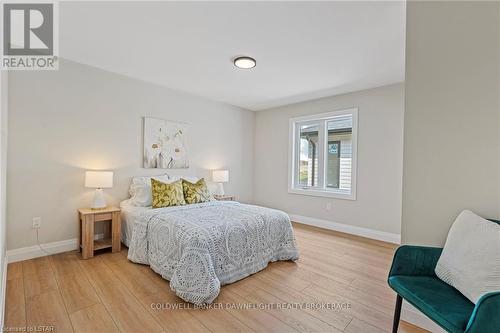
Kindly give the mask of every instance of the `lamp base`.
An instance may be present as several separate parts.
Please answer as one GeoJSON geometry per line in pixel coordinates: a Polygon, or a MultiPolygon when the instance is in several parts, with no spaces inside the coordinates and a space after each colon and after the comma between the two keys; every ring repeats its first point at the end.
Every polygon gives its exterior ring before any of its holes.
{"type": "Polygon", "coordinates": [[[108,207],[104,198],[103,191],[101,188],[97,188],[95,192],[92,204],[91,205],[91,209],[102,209],[108,207]]]}
{"type": "Polygon", "coordinates": [[[217,183],[216,193],[215,194],[219,196],[221,196],[225,194],[224,192],[223,183],[217,183]]]}

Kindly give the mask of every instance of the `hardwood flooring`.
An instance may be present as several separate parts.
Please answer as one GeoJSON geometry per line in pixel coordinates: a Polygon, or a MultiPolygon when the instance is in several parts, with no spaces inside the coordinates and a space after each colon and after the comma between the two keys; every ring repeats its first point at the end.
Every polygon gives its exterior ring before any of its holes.
{"type": "MultiPolygon", "coordinates": [[[[126,247],[119,253],[103,253],[87,260],[81,260],[79,253],[71,252],[9,264],[7,276],[5,327],[31,330],[65,332],[271,332],[315,332],[378,333],[391,331],[395,295],[387,285],[386,280],[395,247],[389,244],[302,225],[293,224],[301,256],[297,262],[273,262],[264,270],[240,281],[223,287],[215,303],[223,308],[197,309],[179,299],[170,289],[168,283],[148,267],[128,262],[126,247]],[[299,307],[295,304],[323,304],[331,308],[299,307]],[[256,304],[256,308],[248,309],[240,305],[256,304]]],[[[427,332],[402,321],[399,333],[427,332]]]]}

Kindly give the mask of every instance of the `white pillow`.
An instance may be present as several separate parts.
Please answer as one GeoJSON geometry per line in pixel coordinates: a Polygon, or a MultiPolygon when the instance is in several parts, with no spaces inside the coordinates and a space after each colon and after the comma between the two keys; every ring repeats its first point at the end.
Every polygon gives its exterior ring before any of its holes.
{"type": "Polygon", "coordinates": [[[196,183],[200,178],[199,178],[195,176],[171,176],[170,179],[174,181],[181,179],[187,180],[188,181],[192,183],[196,183]]]}
{"type": "Polygon", "coordinates": [[[133,177],[132,182],[130,186],[129,193],[131,197],[129,203],[134,206],[139,206],[146,207],[152,205],[152,200],[151,179],[153,178],[157,180],[165,183],[169,183],[173,181],[168,175],[161,175],[158,176],[133,177]]]}
{"type": "Polygon", "coordinates": [[[452,286],[474,303],[478,301],[482,295],[495,291],[500,291],[500,225],[482,218],[470,211],[464,210],[456,219],[450,230],[442,253],[435,269],[436,275],[442,280],[452,286]]]}

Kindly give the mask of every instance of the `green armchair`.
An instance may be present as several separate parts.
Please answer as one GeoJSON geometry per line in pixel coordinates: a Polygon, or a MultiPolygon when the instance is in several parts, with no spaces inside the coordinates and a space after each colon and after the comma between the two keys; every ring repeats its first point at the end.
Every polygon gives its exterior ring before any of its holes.
{"type": "Polygon", "coordinates": [[[435,275],[434,270],[442,251],[441,248],[413,246],[405,245],[398,248],[394,256],[388,279],[388,284],[397,294],[393,326],[393,333],[397,333],[401,310],[402,298],[407,301],[448,332],[455,333],[500,333],[500,292],[494,292],[482,296],[476,305],[451,286],[442,281],[435,275]]]}

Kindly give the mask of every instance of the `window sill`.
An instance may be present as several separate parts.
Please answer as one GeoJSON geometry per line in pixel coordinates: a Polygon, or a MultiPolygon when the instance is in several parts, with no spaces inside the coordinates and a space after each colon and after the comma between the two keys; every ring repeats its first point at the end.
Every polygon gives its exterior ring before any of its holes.
{"type": "Polygon", "coordinates": [[[302,195],[321,197],[325,197],[332,198],[348,200],[356,200],[356,195],[352,193],[349,194],[340,192],[323,190],[309,189],[289,188],[287,193],[302,195]]]}

